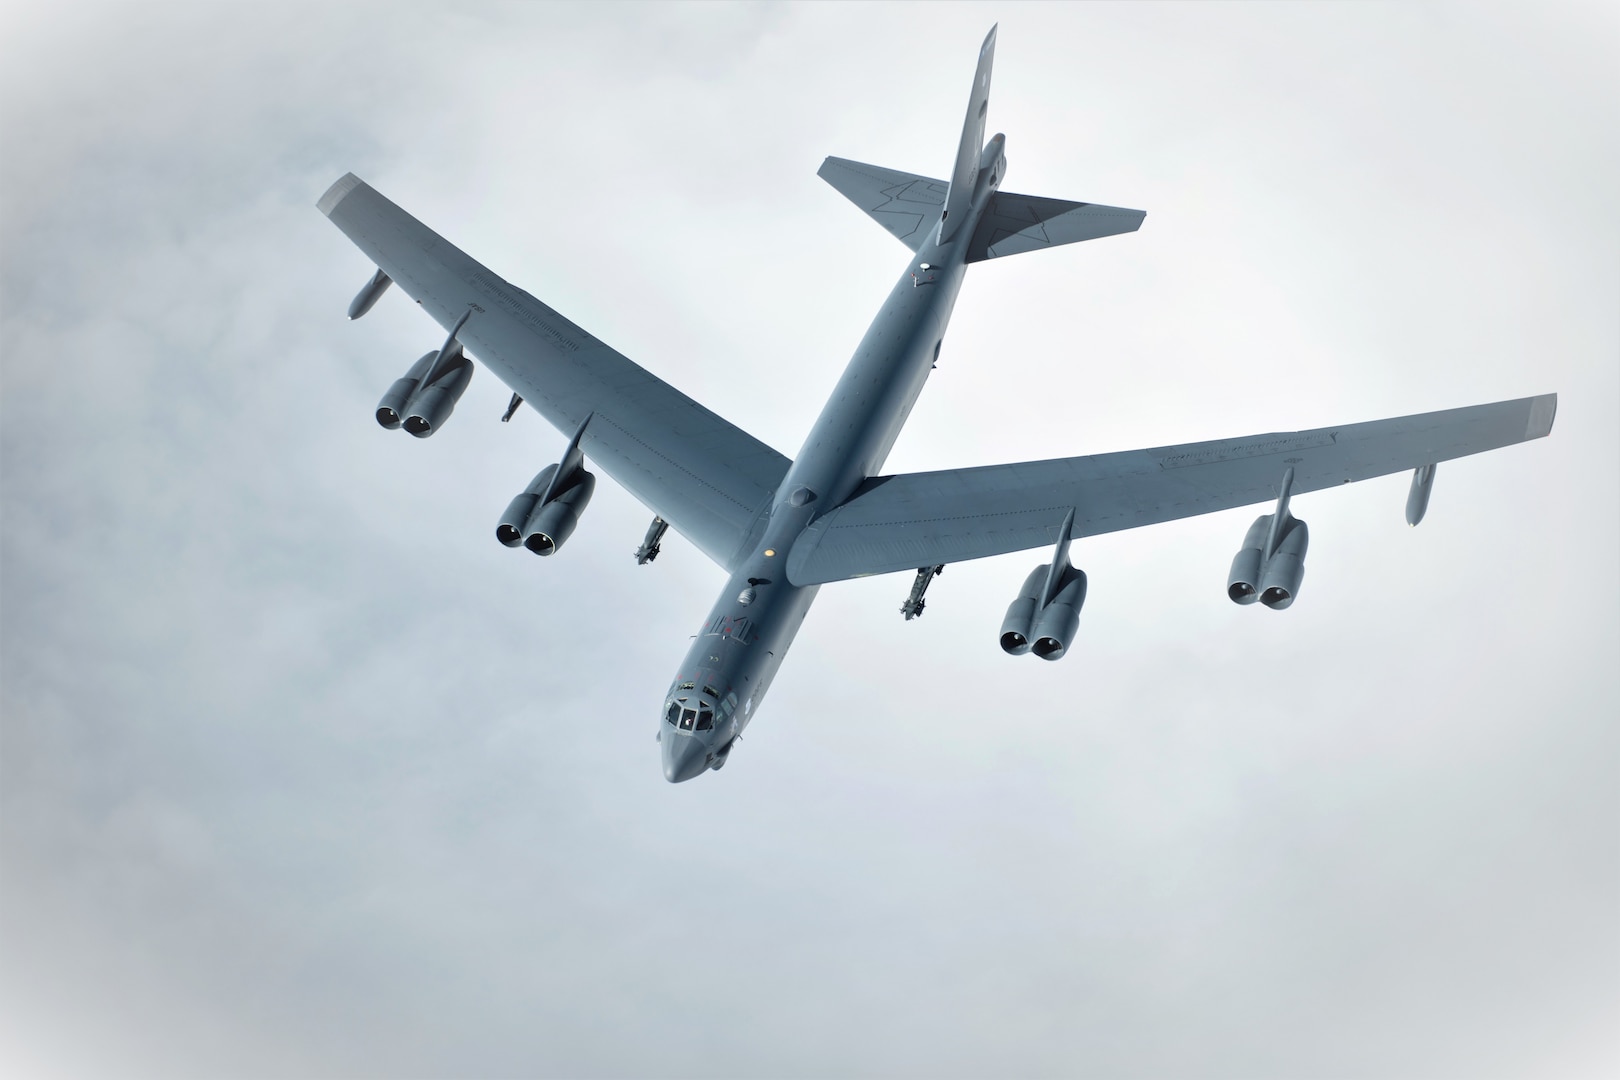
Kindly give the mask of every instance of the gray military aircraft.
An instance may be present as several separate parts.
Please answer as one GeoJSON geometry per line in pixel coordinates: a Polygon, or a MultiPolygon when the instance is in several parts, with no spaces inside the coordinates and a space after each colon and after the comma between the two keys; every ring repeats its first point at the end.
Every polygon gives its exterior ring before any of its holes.
{"type": "Polygon", "coordinates": [[[1059,659],[1073,638],[1086,594],[1086,575],[1069,561],[1073,539],[1274,500],[1275,510],[1253,522],[1231,567],[1227,594],[1236,603],[1286,609],[1299,593],[1308,539],[1306,524],[1289,513],[1290,496],[1404,470],[1414,470],[1405,516],[1415,526],[1425,513],[1437,463],[1545,436],[1557,411],[1555,394],[1335,427],[1060,459],[900,475],[877,475],[931,372],[968,264],[1137,230],[1144,211],[1008,193],[1003,134],[984,141],[996,28],[981,48],[952,174],[944,181],[829,156],[818,174],[911,249],[912,253],[795,459],[790,460],[638,366],[537,299],[480,265],[350,173],[333,184],[317,205],[379,269],[349,306],[350,319],[361,317],[396,281],[449,335],[388,389],[375,411],[378,423],[426,438],[445,423],[473,374],[468,349],[514,391],[505,420],[525,401],[570,438],[559,463],[547,466],[513,499],[495,528],[499,542],[549,557],[569,539],[595,488],[587,457],[656,514],[635,558],[650,563],[670,525],[730,574],[671,685],[658,721],[664,776],[675,783],[721,767],[756,712],[822,584],[866,575],[915,570],[905,618],[921,614],[928,583],[949,563],[1050,545],[1053,556],[1028,574],[1003,620],[999,644],[1009,654],[1059,659]]]}

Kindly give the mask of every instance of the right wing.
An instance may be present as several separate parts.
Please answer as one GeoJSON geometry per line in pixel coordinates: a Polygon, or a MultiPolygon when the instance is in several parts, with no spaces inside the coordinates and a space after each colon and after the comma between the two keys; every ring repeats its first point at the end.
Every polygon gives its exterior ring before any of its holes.
{"type": "Polygon", "coordinates": [[[470,352],[558,429],[569,435],[590,415],[581,446],[591,461],[728,571],[789,467],[788,459],[627,359],[527,293],[493,274],[352,174],[346,174],[323,195],[317,207],[448,332],[471,309],[457,337],[470,352]]]}
{"type": "Polygon", "coordinates": [[[1474,454],[1548,435],[1553,423],[1558,396],[1547,395],[1337,427],[1090,456],[934,472],[875,477],[865,481],[847,501],[811,523],[792,548],[786,566],[788,580],[800,586],[968,560],[1054,544],[1065,516],[1074,509],[1071,538],[1107,533],[1274,499],[1286,468],[1294,468],[1293,494],[1313,491],[1474,454]]]}

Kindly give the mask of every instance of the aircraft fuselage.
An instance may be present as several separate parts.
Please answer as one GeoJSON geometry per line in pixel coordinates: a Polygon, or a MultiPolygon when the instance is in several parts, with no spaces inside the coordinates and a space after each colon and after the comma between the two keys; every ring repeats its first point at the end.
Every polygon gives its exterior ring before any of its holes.
{"type": "Polygon", "coordinates": [[[785,566],[794,541],[816,515],[839,505],[882,467],[933,368],[966,271],[966,252],[978,217],[1005,172],[999,135],[987,149],[967,216],[941,245],[937,225],[907,264],[860,343],[768,507],[758,519],[744,544],[746,553],[707,616],[671,686],[659,723],[664,772],[669,782],[680,782],[722,765],[764,697],[820,587],[796,587],[786,579],[785,566]]]}

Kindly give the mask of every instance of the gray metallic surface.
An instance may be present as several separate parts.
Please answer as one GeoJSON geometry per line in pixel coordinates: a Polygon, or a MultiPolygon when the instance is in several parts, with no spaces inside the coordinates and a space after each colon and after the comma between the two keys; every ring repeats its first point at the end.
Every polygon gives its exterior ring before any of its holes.
{"type": "Polygon", "coordinates": [[[1266,543],[1271,531],[1273,515],[1264,515],[1255,519],[1246,532],[1242,547],[1234,557],[1229,573],[1227,593],[1232,602],[1242,605],[1254,604],[1259,598],[1259,585],[1266,556],[1266,543]]]}
{"type": "Polygon", "coordinates": [[[796,545],[788,563],[789,577],[797,583],[818,583],[1006,553],[1053,543],[1065,508],[1078,507],[1073,536],[1097,535],[1256,503],[1271,498],[1278,477],[1289,464],[1295,469],[1294,493],[1315,491],[1543,437],[1551,430],[1558,395],[1546,395],[1344,426],[1025,463],[870,478],[842,505],[814,523],[796,545]]]}
{"type": "Polygon", "coordinates": [[[1417,468],[1414,472],[1405,509],[1405,518],[1409,526],[1416,527],[1425,516],[1429,501],[1437,465],[1432,463],[1417,468]]]}
{"type": "Polygon", "coordinates": [[[1034,568],[1027,574],[1018,594],[1006,611],[999,636],[999,642],[1003,650],[1011,655],[1022,655],[1030,651],[1035,619],[1041,603],[1041,595],[1050,570],[1050,566],[1042,565],[1034,568]]]}
{"type": "Polygon", "coordinates": [[[428,383],[414,394],[407,409],[403,425],[410,434],[419,438],[427,438],[447,420],[472,379],[473,365],[465,355],[458,351],[447,364],[438,359],[433,362],[432,369],[437,369],[428,383]]]}
{"type": "Polygon", "coordinates": [[[549,556],[561,547],[573,533],[594,492],[595,476],[587,470],[579,469],[574,472],[561,490],[557,490],[532,513],[524,528],[523,545],[537,555],[549,556]]]}
{"type": "Polygon", "coordinates": [[[982,43],[945,206],[940,218],[937,239],[940,244],[950,243],[962,231],[971,232],[972,227],[968,220],[970,207],[976,185],[980,152],[984,144],[985,119],[988,111],[990,82],[998,26],[993,26],[982,43]]]}
{"type": "Polygon", "coordinates": [[[1283,473],[1273,514],[1258,517],[1247,530],[1243,547],[1234,558],[1230,571],[1227,592],[1230,599],[1241,605],[1253,604],[1256,600],[1270,608],[1280,610],[1290,606],[1297,594],[1304,571],[1303,561],[1308,545],[1308,531],[1305,522],[1290,514],[1290,501],[1295,482],[1295,470],[1290,466],[1283,473]]]}
{"type": "Polygon", "coordinates": [[[583,447],[593,462],[722,566],[730,567],[789,464],[785,457],[642,369],[538,300],[489,271],[350,173],[334,183],[317,204],[323,213],[447,331],[470,309],[472,314],[457,336],[467,349],[551,423],[563,431],[573,431],[586,416],[595,413],[583,447]]]}
{"type": "Polygon", "coordinates": [[[385,272],[379,269],[355,297],[348,310],[348,318],[352,320],[360,318],[369,311],[392,282],[385,272]]]}
{"type": "Polygon", "coordinates": [[[967,262],[974,262],[1136,231],[1145,219],[1145,211],[1002,192],[998,192],[991,199],[980,220],[967,253],[967,262]]]}
{"type": "MultiPolygon", "coordinates": [[[[495,276],[350,174],[320,199],[321,210],[461,342],[561,430],[579,429],[562,468],[545,479],[550,487],[574,470],[575,446],[731,573],[673,680],[658,727],[664,774],[672,782],[688,780],[727,761],[769,688],[822,583],[860,575],[912,570],[1054,543],[1053,560],[1030,574],[1003,627],[1003,648],[1061,657],[1074,633],[1086,590],[1085,575],[1068,564],[1070,539],[1258,502],[1288,476],[1295,491],[1314,490],[1547,435],[1556,409],[1555,395],[1319,430],[1181,445],[1130,452],[908,475],[876,477],[929,376],[969,262],[1134,230],[1142,211],[998,193],[1006,168],[1003,140],[982,143],[996,31],[985,38],[950,183],[829,157],[819,173],[913,251],[796,457],[790,461],[674,390],[533,298],[495,276]]],[[[1276,555],[1251,560],[1268,606],[1286,607],[1297,590],[1307,533],[1287,512],[1288,478],[1277,511],[1251,538],[1276,555]]],[[[557,539],[536,530],[542,546],[565,540],[574,510],[566,494],[536,511],[522,496],[507,509],[530,527],[550,511],[557,539]]],[[[517,522],[503,519],[502,542],[517,522]]]]}
{"type": "Polygon", "coordinates": [[[411,399],[436,358],[438,352],[432,351],[420,357],[408,370],[405,376],[395,381],[380,399],[375,413],[378,424],[390,430],[399,428],[408,409],[411,399]]]}
{"type": "Polygon", "coordinates": [[[1304,573],[1304,560],[1308,547],[1309,532],[1305,522],[1289,515],[1279,530],[1280,536],[1274,551],[1264,564],[1259,585],[1259,602],[1275,611],[1289,607],[1297,596],[1304,573]]]}
{"type": "Polygon", "coordinates": [[[1055,586],[1050,594],[1051,598],[1035,618],[1032,647],[1033,654],[1045,660],[1055,660],[1060,658],[1073,638],[1086,597],[1088,579],[1082,570],[1065,564],[1063,568],[1056,576],[1055,586]]]}
{"type": "Polygon", "coordinates": [[[928,238],[944,204],[948,185],[944,181],[829,156],[818,170],[818,175],[915,252],[928,238]]]}

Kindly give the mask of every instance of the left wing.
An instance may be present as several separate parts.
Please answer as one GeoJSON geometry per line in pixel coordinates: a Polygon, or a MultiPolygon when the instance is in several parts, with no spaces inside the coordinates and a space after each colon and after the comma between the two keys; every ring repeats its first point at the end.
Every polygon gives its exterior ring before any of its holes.
{"type": "Polygon", "coordinates": [[[467,349],[559,430],[572,434],[589,415],[581,446],[589,459],[728,571],[790,464],[787,458],[643,369],[526,292],[501,279],[350,173],[323,194],[317,207],[447,331],[466,318],[455,334],[467,349]]]}
{"type": "Polygon", "coordinates": [[[1286,468],[1294,469],[1294,495],[1474,454],[1548,435],[1553,423],[1558,395],[1548,395],[1345,426],[1063,459],[871,478],[841,505],[811,523],[792,548],[786,567],[789,581],[800,586],[962,561],[1053,544],[1066,514],[1075,510],[1070,538],[1118,531],[1274,499],[1286,468]]]}

